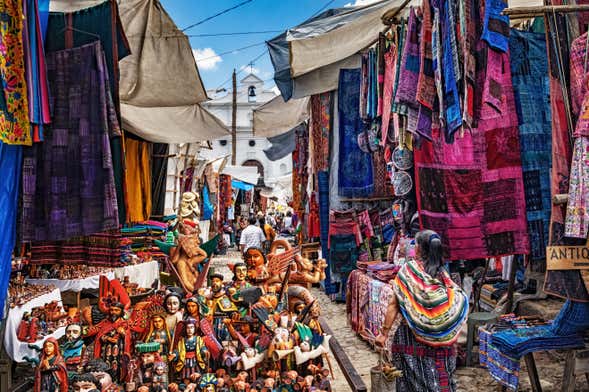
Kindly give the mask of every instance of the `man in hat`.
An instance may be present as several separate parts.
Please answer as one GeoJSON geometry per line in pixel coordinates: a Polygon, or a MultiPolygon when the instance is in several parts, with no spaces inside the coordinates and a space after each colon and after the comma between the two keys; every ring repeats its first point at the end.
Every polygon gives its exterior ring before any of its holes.
{"type": "Polygon", "coordinates": [[[89,328],[86,334],[87,337],[95,336],[94,347],[94,358],[103,360],[110,368],[113,379],[118,382],[122,374],[121,363],[122,356],[126,355],[130,356],[132,348],[131,332],[128,321],[124,319],[124,306],[120,303],[112,303],[109,308],[109,313],[108,317],[97,324],[89,328]]]}

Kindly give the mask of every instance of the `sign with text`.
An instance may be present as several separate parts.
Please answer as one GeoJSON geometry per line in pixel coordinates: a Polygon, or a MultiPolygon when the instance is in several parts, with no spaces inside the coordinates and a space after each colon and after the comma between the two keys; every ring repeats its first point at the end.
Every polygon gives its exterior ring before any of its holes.
{"type": "Polygon", "coordinates": [[[589,246],[548,246],[546,251],[547,263],[547,270],[589,270],[589,246]]]}

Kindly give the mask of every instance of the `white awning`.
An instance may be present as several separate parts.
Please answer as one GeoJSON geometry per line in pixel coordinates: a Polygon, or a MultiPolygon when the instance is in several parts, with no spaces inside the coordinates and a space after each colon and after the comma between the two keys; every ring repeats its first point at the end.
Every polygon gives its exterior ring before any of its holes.
{"type": "Polygon", "coordinates": [[[309,103],[311,98],[307,97],[300,99],[292,99],[285,103],[282,96],[278,96],[257,108],[253,112],[253,129],[254,135],[261,137],[270,137],[282,134],[289,131],[297,126],[304,121],[309,119],[310,112],[309,103]]]}

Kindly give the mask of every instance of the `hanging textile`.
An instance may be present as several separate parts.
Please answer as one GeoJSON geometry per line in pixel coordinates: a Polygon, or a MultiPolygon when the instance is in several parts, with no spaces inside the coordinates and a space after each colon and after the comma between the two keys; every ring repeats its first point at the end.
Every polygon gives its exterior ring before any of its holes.
{"type": "Polygon", "coordinates": [[[575,128],[573,153],[569,184],[569,195],[566,212],[565,229],[565,236],[574,238],[587,239],[589,232],[589,132],[589,89],[587,89],[587,46],[589,35],[585,33],[572,42],[570,51],[571,79],[571,100],[573,112],[578,119],[575,128]]]}
{"type": "Polygon", "coordinates": [[[25,55],[23,45],[23,0],[7,0],[0,2],[0,79],[2,83],[3,92],[0,96],[0,141],[8,144],[31,145],[32,141],[29,118],[29,111],[27,95],[27,83],[25,73],[25,55]]]}
{"type": "Polygon", "coordinates": [[[532,244],[530,258],[533,262],[543,262],[548,241],[550,218],[550,211],[552,205],[550,183],[551,153],[551,135],[552,131],[549,93],[548,62],[546,56],[546,42],[544,34],[520,31],[513,28],[509,38],[510,59],[516,108],[518,116],[521,153],[529,237],[532,244]]]}
{"type": "Polygon", "coordinates": [[[233,206],[232,197],[232,181],[231,176],[223,174],[219,175],[219,176],[218,209],[219,222],[218,222],[220,226],[224,225],[227,220],[227,209],[233,206]]]}
{"type": "Polygon", "coordinates": [[[313,192],[310,197],[309,202],[309,212],[307,218],[307,228],[308,232],[307,234],[309,238],[319,238],[321,234],[319,212],[318,196],[316,192],[313,192]]]}
{"type": "Polygon", "coordinates": [[[397,57],[397,47],[395,42],[391,42],[389,49],[384,55],[385,70],[384,71],[383,96],[383,109],[381,125],[381,136],[380,145],[384,147],[388,142],[391,123],[393,92],[395,81],[395,77],[397,57]]]}
{"type": "Polygon", "coordinates": [[[420,148],[415,150],[417,197],[422,227],[437,231],[443,240],[446,254],[450,260],[483,258],[511,254],[528,254],[529,248],[525,215],[525,204],[518,131],[508,54],[497,53],[483,45],[482,49],[488,58],[487,66],[481,69],[478,75],[478,85],[485,86],[476,115],[480,120],[478,129],[467,133],[450,144],[445,143],[439,129],[434,129],[434,142],[424,142],[420,148]],[[504,99],[499,99],[495,94],[500,94],[504,99]],[[491,83],[495,88],[489,89],[491,83]]]}
{"type": "MultiPolygon", "coordinates": [[[[320,239],[322,252],[322,256],[329,265],[329,213],[330,209],[329,196],[329,191],[330,187],[329,182],[329,173],[326,171],[320,171],[317,173],[318,181],[318,191],[320,234],[320,239]]],[[[323,283],[326,293],[329,289],[332,293],[334,290],[331,284],[331,277],[329,268],[326,268],[325,273],[326,273],[326,277],[323,283]]]]}
{"type": "Polygon", "coordinates": [[[419,70],[416,99],[419,104],[419,110],[417,126],[416,132],[420,135],[431,141],[432,116],[436,95],[435,81],[433,71],[432,36],[432,16],[431,7],[428,0],[424,0],[422,4],[422,10],[423,16],[421,25],[419,54],[420,72],[419,70]]]}
{"type": "MultiPolygon", "coordinates": [[[[568,113],[563,96],[562,85],[575,87],[576,83],[569,84],[569,70],[562,65],[569,64],[569,47],[565,32],[567,28],[566,19],[559,14],[547,19],[547,45],[549,54],[550,76],[550,93],[552,120],[552,163],[551,184],[552,194],[565,194],[569,192],[570,174],[570,165],[572,157],[572,152],[569,132],[573,133],[572,114],[568,113]]],[[[544,289],[547,293],[572,300],[589,302],[589,293],[578,270],[549,270],[546,274],[544,289]]],[[[582,245],[583,242],[578,243],[565,238],[565,224],[566,206],[560,205],[553,205],[551,213],[550,245],[566,245],[577,244],[582,245]]]]}
{"type": "Polygon", "coordinates": [[[40,2],[46,4],[40,5],[38,0],[26,0],[24,3],[25,14],[23,39],[26,62],[26,70],[28,94],[29,112],[30,121],[32,126],[33,141],[43,141],[43,126],[51,122],[49,103],[49,94],[47,80],[44,47],[44,32],[41,27],[47,24],[48,13],[40,13],[40,7],[44,8],[48,7],[48,0],[40,2]]]}
{"type": "MultiPolygon", "coordinates": [[[[104,51],[114,106],[120,123],[119,90],[119,61],[130,54],[130,48],[120,20],[118,6],[116,1],[106,1],[95,6],[71,13],[50,12],[46,35],[45,49],[46,53],[73,47],[78,47],[99,40],[104,51]],[[77,30],[65,33],[68,26],[77,30]]],[[[124,182],[123,143],[121,137],[112,137],[110,140],[112,156],[112,163],[115,180],[116,193],[120,222],[126,221],[126,206],[125,193],[123,188],[124,182]]]]}
{"type": "Polygon", "coordinates": [[[127,137],[125,140],[125,161],[126,165],[125,178],[125,188],[127,191],[128,209],[127,210],[129,222],[139,222],[148,220],[151,215],[152,202],[151,197],[151,184],[150,143],[137,140],[127,137]]]}
{"type": "Polygon", "coordinates": [[[152,195],[151,197],[152,201],[152,216],[156,217],[160,217],[164,215],[166,192],[167,169],[168,165],[169,144],[152,143],[151,176],[152,181],[151,185],[152,195]]]}
{"type": "Polygon", "coordinates": [[[506,15],[502,15],[502,11],[507,7],[507,3],[502,0],[485,0],[485,12],[482,39],[486,41],[489,47],[501,52],[507,52],[508,48],[508,41],[510,32],[509,23],[509,17],[506,15]]]}
{"type": "Polygon", "coordinates": [[[292,207],[297,214],[301,217],[303,217],[305,209],[307,195],[306,192],[308,181],[308,175],[307,166],[309,150],[309,133],[307,125],[296,129],[296,147],[292,154],[293,165],[292,184],[293,198],[292,207]]]}
{"type": "Polygon", "coordinates": [[[456,19],[454,13],[453,3],[450,0],[442,2],[439,6],[434,5],[438,10],[437,12],[440,16],[440,22],[441,62],[443,78],[444,109],[444,127],[447,140],[451,140],[454,134],[462,124],[462,114],[460,106],[460,101],[458,93],[458,82],[460,79],[460,72],[457,66],[458,58],[458,50],[456,40],[456,19]]]}
{"type": "Polygon", "coordinates": [[[0,241],[0,309],[4,309],[4,305],[8,291],[8,285],[12,270],[11,257],[15,245],[17,229],[17,217],[23,147],[0,143],[0,171],[2,174],[0,182],[0,204],[2,207],[0,210],[0,226],[1,230],[0,241]]]}
{"type": "Polygon", "coordinates": [[[407,33],[403,49],[401,60],[401,64],[398,78],[398,87],[394,98],[400,113],[407,116],[407,130],[416,134],[417,129],[418,109],[416,101],[417,87],[420,67],[419,60],[419,22],[415,13],[415,9],[411,7],[409,15],[409,19],[407,27],[407,33]]]}
{"type": "Polygon", "coordinates": [[[23,168],[22,213],[21,232],[23,241],[44,240],[60,240],[119,228],[118,212],[109,139],[120,135],[111,95],[104,55],[99,41],[77,48],[54,52],[47,55],[48,76],[52,97],[51,105],[54,110],[53,122],[45,135],[45,141],[25,150],[23,168]]]}
{"type": "Polygon", "coordinates": [[[370,155],[363,152],[358,145],[358,137],[362,130],[362,122],[359,116],[359,98],[361,69],[341,69],[340,74],[338,96],[339,134],[339,150],[338,195],[346,197],[366,197],[371,195],[374,187],[373,183],[372,164],[370,155]]]}
{"type": "Polygon", "coordinates": [[[211,201],[210,198],[208,186],[205,184],[202,191],[202,197],[203,207],[202,220],[211,220],[214,212],[214,206],[211,201]]]}
{"type": "Polygon", "coordinates": [[[311,96],[311,123],[310,136],[312,148],[310,152],[312,165],[315,172],[324,171],[329,169],[329,138],[331,130],[332,104],[332,92],[328,92],[311,96]]]}

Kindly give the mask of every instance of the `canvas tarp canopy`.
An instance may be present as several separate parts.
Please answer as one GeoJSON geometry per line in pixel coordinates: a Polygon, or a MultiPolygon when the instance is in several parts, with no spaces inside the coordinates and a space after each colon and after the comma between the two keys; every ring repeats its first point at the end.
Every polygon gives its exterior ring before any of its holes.
{"type": "Polygon", "coordinates": [[[309,119],[310,111],[309,104],[310,98],[294,99],[285,102],[282,96],[278,96],[253,110],[253,131],[255,136],[262,137],[271,137],[286,133],[303,122],[309,119]]]}
{"type": "MultiPolygon", "coordinates": [[[[195,62],[188,37],[180,31],[158,0],[118,0],[120,17],[133,54],[120,61],[120,88],[119,93],[123,123],[123,128],[149,141],[166,143],[199,142],[227,135],[229,131],[220,120],[199,105],[208,99],[195,62]]],[[[50,0],[51,11],[71,12],[102,3],[105,0],[50,0]]]]}
{"type": "Polygon", "coordinates": [[[259,176],[258,168],[251,166],[238,166],[226,165],[219,174],[225,174],[231,176],[231,178],[241,181],[245,183],[254,185],[257,184],[259,176]]]}
{"type": "Polygon", "coordinates": [[[367,6],[345,7],[328,10],[287,31],[267,42],[275,72],[274,79],[284,98],[288,101],[293,95],[293,80],[303,75],[349,58],[376,41],[379,33],[384,29],[381,18],[386,12],[402,5],[404,0],[384,0],[367,6]]]}

